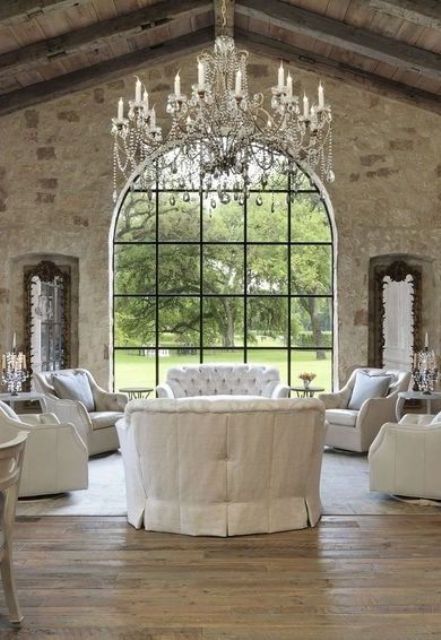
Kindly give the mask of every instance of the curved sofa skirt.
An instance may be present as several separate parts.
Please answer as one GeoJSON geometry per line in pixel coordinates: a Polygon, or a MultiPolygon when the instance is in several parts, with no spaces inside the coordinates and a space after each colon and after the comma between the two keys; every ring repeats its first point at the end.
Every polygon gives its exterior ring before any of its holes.
{"type": "Polygon", "coordinates": [[[229,398],[219,397],[213,398],[158,399],[132,401],[127,406],[125,417],[117,423],[125,470],[129,522],[137,528],[144,527],[149,530],[198,535],[227,536],[271,532],[315,526],[320,516],[320,500],[319,491],[321,464],[325,431],[324,408],[319,400],[282,400],[229,398]]]}

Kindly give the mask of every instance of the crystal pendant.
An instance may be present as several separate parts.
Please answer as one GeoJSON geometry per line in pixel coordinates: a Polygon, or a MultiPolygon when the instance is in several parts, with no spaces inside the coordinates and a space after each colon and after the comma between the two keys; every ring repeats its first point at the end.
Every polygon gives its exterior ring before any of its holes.
{"type": "Polygon", "coordinates": [[[215,199],[213,197],[210,202],[210,206],[214,209],[216,208],[217,204],[215,199]]]}
{"type": "Polygon", "coordinates": [[[256,205],[260,207],[261,205],[262,207],[263,201],[262,196],[259,194],[256,198],[256,205]]]}
{"type": "Polygon", "coordinates": [[[330,169],[327,174],[327,180],[328,182],[333,183],[335,180],[335,174],[332,169],[330,169]]]}
{"type": "Polygon", "coordinates": [[[184,202],[190,202],[190,194],[187,190],[183,195],[182,198],[184,202]]]}
{"type": "Polygon", "coordinates": [[[229,203],[231,199],[230,195],[226,192],[222,192],[220,198],[221,203],[223,204],[227,204],[229,203]]]}
{"type": "Polygon", "coordinates": [[[171,206],[175,206],[176,202],[176,200],[174,196],[172,195],[169,200],[169,202],[171,206]]]}
{"type": "Polygon", "coordinates": [[[275,213],[275,205],[274,200],[271,205],[271,213],[275,213]]]}

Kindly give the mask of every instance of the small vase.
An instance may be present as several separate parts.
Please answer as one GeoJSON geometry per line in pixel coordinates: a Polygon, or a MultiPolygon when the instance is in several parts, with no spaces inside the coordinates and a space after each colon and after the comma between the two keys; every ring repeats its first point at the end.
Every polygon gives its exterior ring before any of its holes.
{"type": "Polygon", "coordinates": [[[303,380],[303,385],[305,389],[309,389],[311,381],[309,380],[303,380]]]}

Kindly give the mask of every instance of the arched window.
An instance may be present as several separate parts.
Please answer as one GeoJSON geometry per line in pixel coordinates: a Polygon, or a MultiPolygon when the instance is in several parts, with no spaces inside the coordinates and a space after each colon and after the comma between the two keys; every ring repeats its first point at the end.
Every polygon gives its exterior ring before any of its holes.
{"type": "Polygon", "coordinates": [[[231,191],[219,201],[217,191],[201,191],[193,184],[181,183],[173,189],[163,184],[147,193],[135,180],[122,199],[115,222],[113,267],[114,271],[114,381],[117,388],[132,386],[154,386],[165,378],[166,369],[174,365],[204,362],[245,362],[270,364],[279,368],[282,379],[294,386],[300,384],[299,373],[315,372],[314,385],[330,389],[332,381],[333,343],[333,240],[329,212],[319,187],[298,168],[295,174],[269,176],[266,191],[250,190],[247,197],[240,191],[231,191]]]}

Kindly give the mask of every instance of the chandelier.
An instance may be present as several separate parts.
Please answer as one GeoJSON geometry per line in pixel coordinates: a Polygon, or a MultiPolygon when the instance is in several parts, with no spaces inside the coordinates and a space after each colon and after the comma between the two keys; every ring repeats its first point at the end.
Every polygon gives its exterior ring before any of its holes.
{"type": "MultiPolygon", "coordinates": [[[[216,199],[211,198],[212,207],[216,206],[216,201],[228,203],[233,192],[235,200],[242,201],[249,196],[250,189],[266,190],[271,175],[290,175],[294,185],[298,167],[319,173],[324,180],[331,182],[335,179],[332,167],[332,123],[331,108],[325,101],[323,85],[319,84],[316,102],[311,102],[305,94],[302,99],[293,93],[293,78],[280,63],[276,85],[272,87],[269,108],[265,106],[263,93],[249,94],[247,69],[248,52],[236,49],[233,38],[222,34],[216,38],[213,50],[202,53],[197,59],[197,80],[188,96],[182,91],[180,73],[175,76],[173,93],[168,96],[166,111],[172,121],[168,132],[164,137],[158,124],[155,106],[150,106],[148,92],[139,79],[136,79],[134,100],[130,100],[126,109],[122,98],[118,101],[117,117],[112,119],[112,132],[114,139],[114,201],[118,195],[119,177],[125,181],[135,172],[136,186],[150,193],[156,186],[169,190],[200,189],[207,192],[217,192],[216,199]]],[[[184,191],[183,198],[188,201],[191,195],[184,191]]]]}

